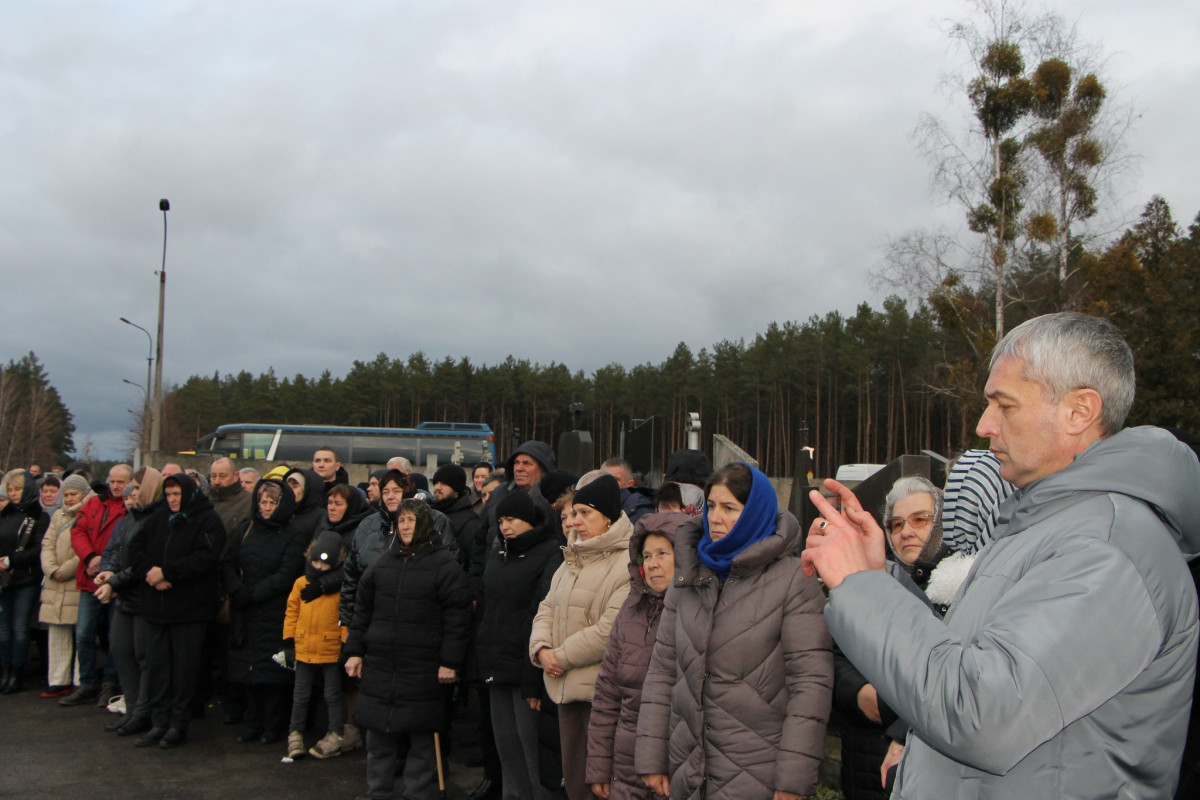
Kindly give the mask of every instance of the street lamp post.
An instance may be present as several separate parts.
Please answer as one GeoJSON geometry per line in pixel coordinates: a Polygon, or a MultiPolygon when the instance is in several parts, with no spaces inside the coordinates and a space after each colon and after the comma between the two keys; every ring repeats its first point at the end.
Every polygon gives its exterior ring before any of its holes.
{"type": "MultiPolygon", "coordinates": [[[[144,460],[146,453],[149,432],[151,428],[151,411],[150,396],[151,374],[153,359],[153,341],[149,331],[121,316],[120,321],[138,329],[146,335],[148,340],[147,373],[146,384],[143,388],[145,396],[141,432],[139,440],[138,462],[144,460]]],[[[126,379],[125,382],[137,386],[126,379]]],[[[140,463],[136,466],[141,467],[140,463]]]]}
{"type": "Polygon", "coordinates": [[[133,467],[135,471],[141,468],[143,460],[143,452],[146,441],[146,420],[145,418],[146,410],[149,404],[149,395],[148,388],[127,379],[122,379],[122,382],[142,390],[146,399],[143,408],[143,420],[139,436],[139,446],[135,454],[133,467]]]}
{"type": "Polygon", "coordinates": [[[162,377],[164,314],[166,276],[165,264],[167,245],[167,211],[171,208],[167,199],[160,199],[159,208],[163,215],[164,228],[162,266],[159,274],[160,278],[154,388],[154,412],[152,419],[150,449],[154,454],[161,450],[161,434],[163,410],[162,377]]]}

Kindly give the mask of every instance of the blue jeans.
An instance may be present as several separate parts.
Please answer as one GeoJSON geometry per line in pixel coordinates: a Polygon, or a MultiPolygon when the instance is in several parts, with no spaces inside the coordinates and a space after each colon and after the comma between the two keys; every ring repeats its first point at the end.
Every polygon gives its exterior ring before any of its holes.
{"type": "Polygon", "coordinates": [[[30,624],[33,611],[39,602],[41,588],[37,583],[33,585],[0,589],[0,665],[6,668],[22,669],[27,661],[30,637],[30,624]]]}
{"type": "MultiPolygon", "coordinates": [[[[96,691],[96,665],[97,631],[101,617],[110,614],[113,609],[111,605],[104,605],[89,592],[81,591],[75,639],[81,686],[92,691],[96,691]]],[[[119,680],[114,659],[110,657],[105,660],[103,679],[104,684],[117,684],[119,680]]]]}

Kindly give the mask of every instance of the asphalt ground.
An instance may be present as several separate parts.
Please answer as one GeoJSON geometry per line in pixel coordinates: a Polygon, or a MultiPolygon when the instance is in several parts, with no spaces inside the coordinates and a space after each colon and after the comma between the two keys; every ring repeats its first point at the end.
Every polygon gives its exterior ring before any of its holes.
{"type": "MultiPolygon", "coordinates": [[[[308,757],[284,764],[285,742],[269,745],[235,743],[237,725],[225,725],[219,704],[208,706],[204,718],[192,721],[187,744],[174,749],[136,748],[133,743],[137,737],[119,737],[103,730],[114,716],[93,704],[62,708],[56,699],[39,698],[45,681],[28,680],[24,692],[0,696],[0,798],[98,798],[194,800],[224,800],[228,798],[279,798],[283,800],[340,800],[366,794],[366,760],[364,748],[325,761],[308,757]]],[[[454,719],[455,749],[447,765],[446,800],[465,800],[482,778],[482,769],[465,767],[464,758],[475,755],[473,710],[454,719]]],[[[312,747],[323,732],[306,732],[306,744],[312,747]]],[[[403,782],[397,779],[396,796],[400,796],[403,782]]]]}

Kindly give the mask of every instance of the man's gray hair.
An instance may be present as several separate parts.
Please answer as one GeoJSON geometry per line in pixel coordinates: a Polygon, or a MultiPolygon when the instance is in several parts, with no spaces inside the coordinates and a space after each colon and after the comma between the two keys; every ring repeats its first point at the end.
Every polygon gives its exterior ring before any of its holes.
{"type": "Polygon", "coordinates": [[[1096,390],[1102,401],[1100,429],[1106,437],[1122,429],[1134,399],[1136,379],[1132,351],[1119,330],[1107,320],[1074,312],[1060,312],[1033,318],[1011,330],[997,345],[992,354],[990,367],[1003,357],[1019,358],[1024,362],[1023,376],[1041,387],[1047,400],[1055,402],[1071,391],[1086,388],[1096,390]]]}

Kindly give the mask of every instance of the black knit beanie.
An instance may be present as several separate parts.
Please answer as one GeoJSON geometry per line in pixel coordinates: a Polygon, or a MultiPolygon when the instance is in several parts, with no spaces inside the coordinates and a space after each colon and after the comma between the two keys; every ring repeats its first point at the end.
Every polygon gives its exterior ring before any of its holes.
{"type": "Polygon", "coordinates": [[[573,501],[574,505],[585,505],[594,509],[613,522],[618,520],[622,512],[620,488],[614,476],[606,474],[599,477],[576,491],[573,501]]]}
{"type": "Polygon", "coordinates": [[[527,492],[516,489],[504,496],[498,504],[496,510],[496,516],[497,520],[507,517],[515,518],[523,520],[532,526],[536,526],[538,522],[536,507],[533,500],[527,492]]]}
{"type": "Polygon", "coordinates": [[[466,475],[461,467],[453,464],[446,464],[439,468],[435,473],[432,480],[433,484],[442,483],[450,487],[455,493],[460,495],[464,493],[466,489],[466,475]]]}

